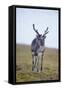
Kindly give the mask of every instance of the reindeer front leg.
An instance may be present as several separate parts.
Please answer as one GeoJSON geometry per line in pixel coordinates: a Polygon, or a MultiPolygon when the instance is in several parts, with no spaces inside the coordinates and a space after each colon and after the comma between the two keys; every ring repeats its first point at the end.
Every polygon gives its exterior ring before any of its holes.
{"type": "Polygon", "coordinates": [[[41,72],[43,68],[43,57],[44,53],[42,51],[41,58],[41,72]]]}
{"type": "Polygon", "coordinates": [[[34,57],[36,56],[32,55],[32,70],[33,72],[35,67],[34,62],[35,64],[34,60],[35,62],[34,58],[35,59],[34,57]]]}
{"type": "Polygon", "coordinates": [[[34,52],[32,52],[32,71],[34,71],[36,67],[36,57],[34,52]]]}
{"type": "Polygon", "coordinates": [[[41,70],[41,53],[38,53],[38,55],[37,66],[38,67],[37,70],[39,73],[41,70]]]}

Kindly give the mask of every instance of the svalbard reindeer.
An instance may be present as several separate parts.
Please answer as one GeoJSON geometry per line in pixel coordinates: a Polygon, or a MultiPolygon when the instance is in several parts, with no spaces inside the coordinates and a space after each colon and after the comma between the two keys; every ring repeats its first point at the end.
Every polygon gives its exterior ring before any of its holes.
{"type": "Polygon", "coordinates": [[[45,49],[45,41],[46,35],[48,32],[48,26],[46,29],[43,35],[41,34],[39,34],[38,30],[35,29],[35,25],[33,23],[33,29],[36,33],[37,34],[33,41],[32,42],[31,46],[32,56],[32,71],[34,71],[38,72],[42,71],[42,67],[43,65],[42,66],[43,62],[43,57],[45,49]]]}

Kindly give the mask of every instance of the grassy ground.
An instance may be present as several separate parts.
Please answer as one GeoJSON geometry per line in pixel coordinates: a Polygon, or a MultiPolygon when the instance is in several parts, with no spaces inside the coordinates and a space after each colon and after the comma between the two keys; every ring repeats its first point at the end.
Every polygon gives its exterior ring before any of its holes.
{"type": "Polygon", "coordinates": [[[38,73],[39,72],[32,72],[31,67],[32,69],[32,61],[31,50],[30,46],[26,45],[16,45],[16,82],[23,82],[28,81],[26,82],[30,81],[34,81],[47,80],[58,80],[58,50],[56,49],[46,48],[43,61],[43,68],[42,72],[38,73]]]}

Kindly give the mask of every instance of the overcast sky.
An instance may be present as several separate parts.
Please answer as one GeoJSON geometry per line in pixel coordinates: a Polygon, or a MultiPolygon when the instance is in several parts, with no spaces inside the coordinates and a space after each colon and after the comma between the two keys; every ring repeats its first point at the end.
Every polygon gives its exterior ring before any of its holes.
{"type": "Polygon", "coordinates": [[[36,37],[36,34],[33,29],[32,25],[35,24],[36,29],[38,29],[38,32],[41,34],[43,34],[47,27],[49,27],[49,33],[47,35],[45,42],[45,46],[47,47],[58,48],[58,11],[57,10],[53,10],[39,9],[28,9],[24,8],[26,9],[22,8],[16,8],[16,43],[21,44],[31,44],[32,40],[36,37]]]}

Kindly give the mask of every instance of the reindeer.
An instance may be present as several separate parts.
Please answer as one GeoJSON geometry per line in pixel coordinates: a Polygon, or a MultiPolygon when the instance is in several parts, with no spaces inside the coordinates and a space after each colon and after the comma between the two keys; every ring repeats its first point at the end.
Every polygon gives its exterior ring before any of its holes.
{"type": "Polygon", "coordinates": [[[36,71],[35,70],[38,72],[42,71],[42,65],[43,67],[42,63],[43,65],[43,59],[45,48],[45,41],[46,35],[48,32],[48,26],[46,29],[43,35],[41,34],[39,34],[38,30],[35,29],[35,25],[33,23],[33,29],[36,33],[37,34],[35,39],[33,40],[31,45],[32,57],[32,71],[36,71]]]}

